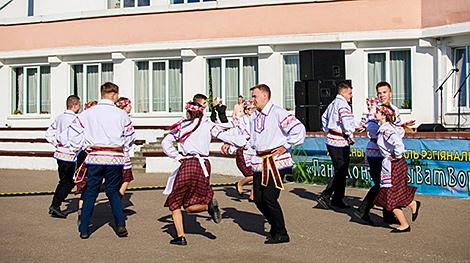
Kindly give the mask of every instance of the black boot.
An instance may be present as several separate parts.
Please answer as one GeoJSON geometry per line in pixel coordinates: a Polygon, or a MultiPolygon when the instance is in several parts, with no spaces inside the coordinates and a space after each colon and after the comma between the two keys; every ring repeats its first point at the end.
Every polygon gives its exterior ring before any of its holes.
{"type": "Polygon", "coordinates": [[[178,245],[183,245],[183,246],[187,245],[187,242],[185,237],[183,236],[175,238],[169,242],[171,243],[169,244],[178,245]]]}
{"type": "Polygon", "coordinates": [[[217,200],[214,198],[209,202],[208,207],[208,212],[210,215],[212,219],[215,223],[220,223],[221,221],[221,214],[219,209],[217,200]]]}
{"type": "Polygon", "coordinates": [[[51,206],[49,208],[49,213],[51,216],[52,217],[65,219],[68,216],[62,212],[59,207],[55,207],[51,206]]]}

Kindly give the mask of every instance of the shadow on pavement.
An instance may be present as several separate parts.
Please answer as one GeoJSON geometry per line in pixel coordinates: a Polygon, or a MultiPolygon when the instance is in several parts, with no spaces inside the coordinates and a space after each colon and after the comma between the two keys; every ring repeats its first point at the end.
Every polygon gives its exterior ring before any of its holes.
{"type": "MultiPolygon", "coordinates": [[[[382,218],[372,213],[371,212],[370,217],[374,223],[373,225],[366,222],[360,218],[354,213],[355,207],[359,207],[362,201],[359,197],[345,196],[344,200],[346,204],[351,206],[351,208],[346,208],[344,209],[331,206],[330,210],[340,213],[346,214],[350,217],[350,221],[358,224],[365,225],[373,227],[393,228],[389,225],[384,223],[382,218]]],[[[303,188],[295,188],[289,192],[296,194],[303,199],[311,200],[315,202],[315,206],[313,208],[326,210],[321,206],[319,205],[317,201],[320,195],[309,191],[303,188]]]]}
{"type": "MultiPolygon", "coordinates": [[[[90,226],[89,231],[91,235],[94,232],[104,225],[108,224],[110,226],[115,230],[116,228],[114,221],[110,204],[106,196],[105,198],[98,198],[95,202],[95,206],[93,210],[93,213],[90,219],[90,226]]],[[[133,193],[126,193],[122,199],[123,212],[127,221],[127,217],[137,213],[133,210],[126,208],[134,205],[130,200],[133,193]]],[[[79,198],[67,199],[66,209],[65,211],[68,215],[78,211],[78,204],[79,198]]]]}
{"type": "Polygon", "coordinates": [[[228,218],[233,219],[233,222],[237,224],[243,231],[248,232],[255,233],[266,237],[266,233],[264,229],[264,225],[265,219],[262,215],[244,211],[237,210],[236,208],[229,207],[227,208],[222,208],[223,212],[222,217],[228,219],[228,218]]]}
{"type": "MultiPolygon", "coordinates": [[[[210,232],[209,232],[203,227],[201,225],[197,220],[198,218],[202,218],[210,221],[210,217],[203,216],[194,214],[188,214],[182,211],[183,215],[183,222],[184,230],[185,234],[195,234],[204,236],[210,239],[216,239],[216,236],[210,232]]],[[[162,227],[163,231],[169,234],[173,238],[177,237],[176,229],[173,223],[172,217],[171,215],[167,215],[158,219],[158,221],[164,223],[168,223],[162,227]]]]}

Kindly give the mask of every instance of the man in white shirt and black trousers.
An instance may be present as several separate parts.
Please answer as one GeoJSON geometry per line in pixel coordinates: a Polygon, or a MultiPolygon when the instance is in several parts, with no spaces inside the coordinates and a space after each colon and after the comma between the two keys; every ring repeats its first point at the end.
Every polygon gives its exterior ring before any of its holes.
{"type": "Polygon", "coordinates": [[[98,195],[100,186],[104,178],[105,191],[110,203],[116,227],[116,233],[120,238],[129,235],[125,226],[125,217],[123,212],[119,190],[121,186],[123,169],[125,163],[124,152],[129,150],[135,139],[135,132],[131,121],[127,113],[114,105],[118,99],[119,87],[111,82],[106,82],[101,87],[101,99],[97,105],[81,113],[69,127],[66,134],[72,148],[84,149],[88,154],[84,162],[87,166],[86,177],[87,175],[87,187],[83,195],[83,205],[81,218],[79,227],[80,237],[86,240],[89,236],[89,231],[88,226],[93,210],[95,201],[98,195]]]}
{"type": "Polygon", "coordinates": [[[295,146],[303,143],[305,138],[306,133],[304,125],[291,114],[279,106],[275,105],[271,102],[271,92],[269,87],[264,84],[260,84],[251,88],[253,102],[257,109],[255,113],[250,116],[249,133],[249,140],[246,147],[252,147],[256,152],[251,161],[251,166],[254,172],[253,179],[253,183],[254,201],[257,207],[267,220],[271,226],[268,237],[264,244],[270,244],[285,243],[290,241],[285,225],[283,213],[280,205],[278,199],[280,195],[280,191],[284,189],[283,182],[283,177],[292,171],[293,161],[291,155],[288,150],[295,146]]]}
{"type": "Polygon", "coordinates": [[[55,147],[54,158],[57,160],[59,177],[59,181],[55,190],[51,205],[49,208],[49,213],[52,217],[61,218],[66,218],[67,215],[61,211],[60,207],[63,201],[64,201],[75,185],[73,178],[76,166],[75,156],[75,152],[66,147],[67,142],[61,140],[60,135],[75,119],[80,109],[80,98],[75,95],[70,95],[66,101],[66,110],[56,117],[55,121],[47,129],[45,137],[47,141],[55,147]]]}
{"type": "Polygon", "coordinates": [[[333,102],[327,108],[322,117],[322,125],[324,132],[327,132],[327,139],[326,144],[328,152],[332,160],[335,174],[317,201],[323,208],[328,209],[330,205],[339,208],[350,208],[343,201],[345,194],[346,179],[348,175],[348,171],[350,160],[350,145],[355,143],[353,133],[356,128],[350,103],[352,99],[352,87],[346,83],[342,83],[338,85],[338,94],[333,102]]]}

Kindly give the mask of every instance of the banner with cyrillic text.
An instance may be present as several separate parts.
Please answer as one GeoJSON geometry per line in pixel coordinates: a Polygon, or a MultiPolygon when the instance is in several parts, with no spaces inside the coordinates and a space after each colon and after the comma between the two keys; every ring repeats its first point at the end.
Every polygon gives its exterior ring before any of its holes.
{"type": "MultiPolygon", "coordinates": [[[[404,138],[404,143],[407,150],[404,156],[408,164],[409,175],[408,180],[409,184],[417,187],[417,193],[470,198],[470,140],[454,139],[404,138]]],[[[294,175],[297,181],[307,183],[321,183],[325,184],[334,176],[334,170],[325,145],[325,137],[306,137],[304,144],[293,149],[292,153],[294,157],[294,175]]],[[[373,184],[365,164],[365,150],[368,138],[357,138],[355,144],[351,146],[349,174],[347,185],[361,187],[369,187],[373,184]]]]}

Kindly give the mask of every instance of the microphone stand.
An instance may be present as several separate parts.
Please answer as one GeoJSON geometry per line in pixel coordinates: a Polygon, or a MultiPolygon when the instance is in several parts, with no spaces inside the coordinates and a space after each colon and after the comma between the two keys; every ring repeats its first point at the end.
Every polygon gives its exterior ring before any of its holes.
{"type": "Polygon", "coordinates": [[[435,91],[436,94],[439,90],[440,92],[440,122],[442,126],[443,124],[443,87],[444,85],[447,81],[453,74],[453,73],[458,71],[458,69],[451,69],[447,76],[441,84],[435,91]]]}
{"type": "Polygon", "coordinates": [[[458,122],[457,131],[460,131],[460,114],[461,116],[460,107],[461,98],[460,94],[463,87],[466,83],[466,81],[470,76],[470,70],[469,72],[466,76],[456,93],[454,94],[453,98],[454,98],[458,95],[459,95],[458,102],[458,122]]]}

